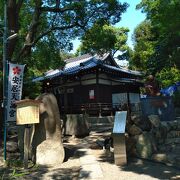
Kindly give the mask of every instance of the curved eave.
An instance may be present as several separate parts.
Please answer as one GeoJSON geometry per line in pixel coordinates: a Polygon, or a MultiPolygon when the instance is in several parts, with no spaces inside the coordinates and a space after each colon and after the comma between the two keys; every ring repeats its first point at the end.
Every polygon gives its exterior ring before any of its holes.
{"type": "Polygon", "coordinates": [[[59,71],[59,72],[54,74],[48,75],[43,76],[39,77],[33,79],[32,82],[39,82],[43,81],[47,79],[52,79],[59,76],[63,74],[63,71],[59,71]]]}
{"type": "Polygon", "coordinates": [[[140,77],[144,76],[142,75],[144,74],[138,71],[135,71],[121,68],[119,68],[105,64],[103,64],[103,68],[104,67],[111,70],[118,72],[125,73],[125,74],[134,75],[140,77]]]}
{"type": "Polygon", "coordinates": [[[120,78],[119,81],[120,82],[134,84],[136,84],[142,87],[143,85],[144,87],[144,83],[140,80],[136,79],[124,78],[120,78]]]}
{"type": "Polygon", "coordinates": [[[46,76],[38,77],[32,80],[32,82],[36,82],[41,81],[52,79],[58,77],[65,77],[75,75],[82,72],[86,72],[92,69],[97,68],[101,68],[110,73],[118,73],[116,74],[123,73],[129,75],[132,77],[142,77],[143,74],[141,72],[129,70],[108,65],[103,63],[102,60],[99,60],[95,58],[91,58],[90,60],[73,67],[63,70],[65,71],[58,70],[60,71],[56,73],[55,71],[50,74],[44,75],[46,76]]]}

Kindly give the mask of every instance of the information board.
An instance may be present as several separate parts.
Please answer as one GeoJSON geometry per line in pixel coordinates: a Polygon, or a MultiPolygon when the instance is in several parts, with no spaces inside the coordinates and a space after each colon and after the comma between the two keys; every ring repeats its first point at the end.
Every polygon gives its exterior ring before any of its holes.
{"type": "Polygon", "coordinates": [[[39,123],[39,106],[40,102],[35,100],[23,100],[16,103],[17,105],[16,124],[18,125],[29,124],[39,123]]]}

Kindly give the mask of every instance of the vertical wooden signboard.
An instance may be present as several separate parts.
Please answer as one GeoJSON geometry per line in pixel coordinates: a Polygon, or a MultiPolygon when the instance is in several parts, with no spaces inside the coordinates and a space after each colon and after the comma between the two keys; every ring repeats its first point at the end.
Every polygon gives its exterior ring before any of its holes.
{"type": "Polygon", "coordinates": [[[28,167],[28,162],[29,154],[28,154],[30,146],[30,124],[39,123],[39,106],[41,102],[41,101],[26,99],[24,100],[23,100],[16,102],[17,107],[16,118],[16,124],[19,125],[25,125],[24,138],[24,168],[27,169],[28,167]]]}

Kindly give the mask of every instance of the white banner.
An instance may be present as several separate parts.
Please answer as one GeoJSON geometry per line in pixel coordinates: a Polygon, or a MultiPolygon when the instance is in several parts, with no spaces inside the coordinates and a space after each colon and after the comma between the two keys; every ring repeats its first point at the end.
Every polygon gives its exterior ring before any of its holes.
{"type": "Polygon", "coordinates": [[[7,109],[7,121],[16,121],[16,108],[15,101],[21,100],[22,93],[23,79],[23,74],[25,65],[22,65],[9,63],[9,71],[8,88],[8,92],[7,109]]]}

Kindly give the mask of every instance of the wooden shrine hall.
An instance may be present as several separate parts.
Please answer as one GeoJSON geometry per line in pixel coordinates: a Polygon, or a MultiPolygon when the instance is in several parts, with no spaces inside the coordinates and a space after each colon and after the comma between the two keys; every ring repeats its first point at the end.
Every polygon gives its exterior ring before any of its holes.
{"type": "Polygon", "coordinates": [[[140,101],[140,87],[143,85],[141,81],[142,74],[139,72],[126,69],[120,67],[109,53],[102,56],[86,54],[82,56],[65,60],[66,64],[63,70],[58,69],[54,70],[48,71],[44,76],[33,79],[33,83],[39,81],[43,82],[43,92],[49,92],[53,93],[56,97],[58,102],[59,108],[61,113],[67,114],[71,114],[86,113],[93,116],[102,115],[113,115],[116,110],[120,110],[126,107],[132,109],[138,108],[138,104],[140,101]]]}

